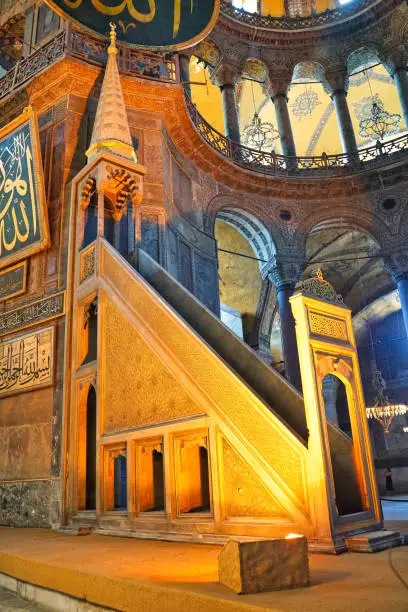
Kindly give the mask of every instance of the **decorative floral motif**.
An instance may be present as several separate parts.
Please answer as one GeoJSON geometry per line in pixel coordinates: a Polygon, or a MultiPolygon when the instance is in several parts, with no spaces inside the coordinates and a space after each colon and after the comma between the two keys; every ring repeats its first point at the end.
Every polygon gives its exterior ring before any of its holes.
{"type": "Polygon", "coordinates": [[[384,105],[378,95],[374,95],[373,97],[365,98],[360,102],[361,106],[355,111],[359,118],[360,132],[359,134],[361,138],[381,140],[386,136],[398,133],[401,120],[401,116],[397,114],[390,114],[384,109],[384,105]]]}
{"type": "Polygon", "coordinates": [[[95,245],[91,245],[90,247],[81,253],[80,258],[80,283],[84,282],[84,281],[95,273],[95,245]]]}
{"type": "Polygon", "coordinates": [[[366,119],[370,116],[372,108],[373,103],[376,103],[381,110],[384,110],[384,105],[378,94],[375,94],[372,99],[370,95],[370,97],[365,97],[361,98],[358,102],[354,102],[353,105],[356,116],[359,121],[366,119]]]}
{"type": "Polygon", "coordinates": [[[309,317],[310,331],[314,334],[333,338],[344,341],[348,341],[347,329],[345,321],[343,320],[321,315],[317,313],[310,312],[309,317]]]}
{"type": "Polygon", "coordinates": [[[307,89],[296,97],[294,101],[290,106],[293,113],[298,120],[301,120],[308,116],[312,114],[313,112],[321,102],[318,95],[314,90],[307,89]]]}

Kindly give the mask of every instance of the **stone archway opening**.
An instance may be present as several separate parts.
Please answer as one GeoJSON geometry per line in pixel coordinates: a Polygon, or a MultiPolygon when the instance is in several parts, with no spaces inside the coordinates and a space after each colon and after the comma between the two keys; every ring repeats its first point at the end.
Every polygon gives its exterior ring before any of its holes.
{"type": "Polygon", "coordinates": [[[322,392],[327,420],[330,455],[337,510],[340,516],[361,512],[363,507],[359,477],[355,462],[355,457],[348,392],[345,384],[342,379],[333,373],[325,376],[322,381],[322,392]],[[344,435],[334,435],[333,427],[339,429],[344,435]]]}
{"type": "Polygon", "coordinates": [[[79,414],[78,464],[78,510],[96,510],[96,393],[93,384],[87,384],[83,389],[80,397],[79,414]]]}
{"type": "Polygon", "coordinates": [[[389,287],[389,275],[385,272],[379,244],[368,231],[344,218],[331,218],[319,223],[312,228],[306,239],[306,255],[308,264],[301,277],[306,278],[313,276],[317,268],[321,269],[324,276],[342,296],[346,305],[356,313],[385,289],[389,287]]]}
{"type": "Polygon", "coordinates": [[[269,232],[263,223],[253,215],[245,211],[234,208],[225,208],[217,214],[214,229],[218,247],[219,275],[219,284],[221,307],[221,320],[237,335],[255,349],[259,349],[259,340],[262,318],[267,303],[269,299],[270,283],[263,279],[262,269],[265,265],[275,254],[275,247],[269,232]]]}

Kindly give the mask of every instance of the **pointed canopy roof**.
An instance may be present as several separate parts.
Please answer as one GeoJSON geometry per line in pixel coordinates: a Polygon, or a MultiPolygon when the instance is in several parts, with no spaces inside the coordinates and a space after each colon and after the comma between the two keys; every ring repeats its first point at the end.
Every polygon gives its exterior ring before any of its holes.
{"type": "Polygon", "coordinates": [[[116,27],[111,22],[110,43],[108,50],[108,59],[97,109],[90,146],[87,152],[88,161],[93,160],[101,149],[107,150],[133,162],[137,161],[132,142],[117,62],[116,27]]]}

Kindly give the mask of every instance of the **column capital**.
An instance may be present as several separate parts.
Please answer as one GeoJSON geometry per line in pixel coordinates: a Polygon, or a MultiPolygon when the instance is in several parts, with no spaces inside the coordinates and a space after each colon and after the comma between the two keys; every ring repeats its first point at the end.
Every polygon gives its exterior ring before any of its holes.
{"type": "Polygon", "coordinates": [[[343,92],[347,94],[349,83],[349,79],[346,66],[338,66],[336,67],[327,69],[324,74],[323,79],[323,86],[325,91],[331,96],[338,92],[343,92]]]}
{"type": "Polygon", "coordinates": [[[400,250],[383,257],[385,270],[391,275],[396,283],[404,279],[408,279],[408,250],[400,250]]]}
{"type": "Polygon", "coordinates": [[[302,273],[306,266],[306,259],[285,258],[274,255],[262,268],[262,276],[269,279],[275,287],[278,292],[284,289],[294,289],[297,283],[300,279],[302,273]]]}
{"type": "Polygon", "coordinates": [[[241,72],[235,67],[224,63],[220,63],[211,74],[211,81],[222,90],[226,86],[230,86],[235,87],[239,81],[241,77],[241,72]]]}
{"type": "Polygon", "coordinates": [[[381,54],[381,58],[387,70],[392,77],[400,70],[407,70],[408,62],[408,51],[404,45],[402,44],[395,48],[389,51],[385,51],[381,54]]]}
{"type": "Polygon", "coordinates": [[[283,96],[287,99],[287,93],[291,83],[292,78],[292,74],[284,73],[279,73],[275,70],[269,69],[268,72],[268,77],[265,82],[264,89],[264,93],[269,96],[272,100],[279,95],[283,96]]]}

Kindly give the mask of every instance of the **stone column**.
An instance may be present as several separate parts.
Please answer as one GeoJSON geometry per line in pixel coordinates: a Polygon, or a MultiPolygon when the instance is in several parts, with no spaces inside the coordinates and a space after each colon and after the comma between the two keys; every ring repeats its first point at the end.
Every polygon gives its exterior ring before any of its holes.
{"type": "Polygon", "coordinates": [[[230,140],[240,143],[240,132],[238,112],[235,93],[235,87],[240,77],[238,71],[228,66],[222,65],[212,77],[213,81],[220,88],[222,99],[225,133],[230,140]]]}
{"type": "Polygon", "coordinates": [[[406,67],[398,67],[392,76],[394,80],[397,90],[403,114],[405,124],[405,128],[408,129],[408,75],[406,67]]]}
{"type": "Polygon", "coordinates": [[[104,226],[105,222],[105,218],[104,199],[105,201],[104,193],[102,189],[98,189],[97,194],[97,212],[98,224],[97,235],[103,237],[105,232],[104,233],[105,228],[104,226]]]}
{"type": "Polygon", "coordinates": [[[190,74],[189,63],[190,65],[190,56],[183,54],[179,54],[179,68],[180,82],[183,86],[186,93],[191,98],[190,74]]]}
{"type": "Polygon", "coordinates": [[[347,100],[348,80],[348,76],[345,68],[339,70],[326,72],[324,78],[324,84],[325,90],[329,92],[334,104],[343,150],[344,153],[353,153],[357,151],[357,144],[353,126],[347,100]]]}
{"type": "Polygon", "coordinates": [[[392,77],[395,84],[402,109],[406,129],[408,129],[408,76],[407,72],[408,58],[408,53],[405,46],[401,45],[389,52],[384,52],[382,59],[387,70],[392,77]]]}
{"type": "Polygon", "coordinates": [[[398,275],[395,278],[400,298],[401,306],[405,325],[407,336],[408,338],[408,270],[404,274],[398,275]]]}
{"type": "Polygon", "coordinates": [[[274,105],[276,114],[277,128],[279,132],[281,147],[283,155],[287,157],[296,157],[296,149],[290,119],[288,108],[288,99],[286,93],[282,92],[274,95],[272,98],[274,105]]]}
{"type": "Polygon", "coordinates": [[[402,250],[394,253],[384,258],[385,269],[390,273],[397,286],[400,299],[402,312],[407,336],[408,339],[408,251],[402,250]]]}
{"type": "Polygon", "coordinates": [[[277,74],[275,70],[269,70],[266,92],[271,98],[275,108],[277,127],[279,133],[282,153],[285,157],[296,157],[296,150],[288,107],[288,98],[287,94],[291,81],[291,74],[277,74]]]}
{"type": "Polygon", "coordinates": [[[289,299],[292,295],[294,291],[296,283],[300,280],[301,273],[304,266],[302,263],[282,259],[276,256],[265,265],[263,272],[275,286],[277,294],[281,324],[282,352],[285,364],[285,376],[300,392],[302,388],[294,317],[289,299]]]}

